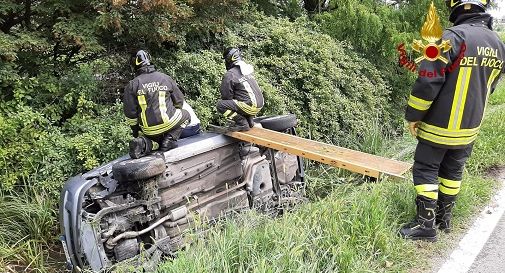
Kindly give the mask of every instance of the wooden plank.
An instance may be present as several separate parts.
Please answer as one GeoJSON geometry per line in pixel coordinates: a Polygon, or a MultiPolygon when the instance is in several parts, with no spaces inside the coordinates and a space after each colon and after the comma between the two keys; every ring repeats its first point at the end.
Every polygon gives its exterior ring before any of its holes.
{"type": "Polygon", "coordinates": [[[404,178],[403,174],[411,168],[411,164],[378,156],[311,140],[262,128],[254,127],[250,130],[245,132],[228,132],[226,134],[237,139],[277,150],[282,151],[333,166],[369,176],[379,178],[381,174],[385,174],[396,177],[404,178]]]}

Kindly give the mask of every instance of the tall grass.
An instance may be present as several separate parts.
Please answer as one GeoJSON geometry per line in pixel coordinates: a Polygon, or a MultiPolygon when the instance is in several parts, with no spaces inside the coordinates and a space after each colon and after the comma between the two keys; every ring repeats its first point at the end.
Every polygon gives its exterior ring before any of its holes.
{"type": "Polygon", "coordinates": [[[405,214],[403,207],[410,207],[409,202],[403,202],[399,207],[396,201],[395,195],[410,196],[410,189],[393,182],[372,185],[340,185],[324,200],[304,205],[298,210],[279,219],[272,219],[253,212],[244,215],[228,223],[221,229],[214,229],[207,240],[200,240],[188,250],[180,253],[178,258],[160,267],[159,272],[374,272],[399,271],[403,268],[410,266],[413,261],[406,258],[413,254],[416,248],[400,239],[394,239],[398,222],[405,214]]]}
{"type": "Polygon", "coordinates": [[[11,193],[11,195],[0,195],[0,268],[5,270],[1,272],[18,272],[22,271],[31,272],[53,272],[48,267],[48,248],[54,240],[54,235],[59,227],[56,221],[55,204],[43,193],[31,191],[28,186],[20,193],[11,193]]]}
{"type": "Polygon", "coordinates": [[[490,97],[490,104],[492,105],[496,105],[505,104],[505,81],[503,78],[495,90],[495,91],[490,97]]]}

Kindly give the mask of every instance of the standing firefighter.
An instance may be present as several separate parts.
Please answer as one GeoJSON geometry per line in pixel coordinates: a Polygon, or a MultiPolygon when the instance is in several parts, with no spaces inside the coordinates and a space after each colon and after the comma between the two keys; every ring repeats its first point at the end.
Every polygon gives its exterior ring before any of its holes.
{"type": "Polygon", "coordinates": [[[223,78],[220,90],[222,99],[217,102],[217,110],[227,118],[230,122],[227,130],[234,131],[248,131],[254,124],[253,119],[258,113],[264,105],[264,99],[261,91],[253,75],[254,70],[252,66],[244,62],[241,57],[241,51],[237,48],[227,48],[223,54],[227,71],[223,78]]]}
{"type": "Polygon", "coordinates": [[[123,103],[124,103],[124,112],[128,122],[131,127],[134,138],[129,145],[130,150],[129,153],[131,158],[139,158],[150,153],[153,147],[152,141],[159,143],[159,151],[166,151],[171,149],[177,147],[176,142],[179,138],[183,129],[190,119],[190,115],[187,111],[182,109],[184,101],[184,96],[173,79],[167,75],[157,71],[150,61],[150,56],[146,51],[140,50],[132,58],[132,66],[136,73],[136,77],[125,87],[123,103]],[[143,135],[139,137],[139,131],[142,131],[143,135]]]}
{"type": "MultiPolygon", "coordinates": [[[[455,25],[443,31],[442,40],[443,50],[439,51],[436,59],[426,59],[421,62],[420,71],[432,72],[428,77],[420,73],[409,99],[406,115],[410,131],[419,141],[415,154],[415,161],[413,169],[413,178],[417,195],[417,214],[415,220],[400,229],[401,236],[408,239],[433,241],[437,239],[435,226],[446,232],[450,231],[451,212],[460,189],[465,162],[470,157],[474,141],[477,137],[489,95],[493,92],[502,73],[505,56],[505,47],[495,32],[492,31],[492,17],[485,12],[489,4],[487,0],[445,0],[451,11],[450,20],[455,25]],[[460,51],[465,51],[462,59],[460,51]],[[459,66],[452,63],[460,61],[459,66]]],[[[425,56],[433,53],[426,49],[425,56]]]]}

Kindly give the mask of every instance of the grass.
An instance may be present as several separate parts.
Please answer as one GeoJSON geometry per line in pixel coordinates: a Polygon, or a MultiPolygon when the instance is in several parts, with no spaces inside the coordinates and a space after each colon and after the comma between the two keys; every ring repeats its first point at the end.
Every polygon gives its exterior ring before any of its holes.
{"type": "Polygon", "coordinates": [[[8,196],[0,195],[0,268],[5,272],[54,272],[49,267],[48,262],[49,248],[54,240],[54,236],[59,226],[56,220],[56,216],[54,206],[51,199],[47,198],[43,193],[27,191],[20,193],[14,193],[8,196]]]}
{"type": "MultiPolygon", "coordinates": [[[[491,100],[480,138],[475,145],[474,153],[467,166],[461,192],[454,213],[454,232],[450,234],[439,234],[439,241],[434,244],[401,240],[396,233],[401,224],[410,220],[414,215],[414,202],[415,192],[410,181],[386,180],[376,183],[357,183],[355,177],[350,180],[336,177],[342,172],[330,168],[320,167],[309,175],[309,189],[313,202],[302,206],[297,210],[280,218],[272,219],[254,212],[247,213],[212,230],[206,239],[196,238],[196,243],[180,253],[177,259],[168,261],[160,266],[159,272],[430,272],[433,266],[431,258],[447,255],[459,234],[467,228],[472,217],[490,198],[498,182],[486,176],[486,170],[494,166],[505,164],[505,111],[505,85],[501,84],[491,100]]],[[[370,138],[374,151],[381,151],[381,145],[388,145],[385,154],[401,159],[411,159],[416,142],[408,137],[393,144],[370,138]]]]}
{"type": "Polygon", "coordinates": [[[503,80],[502,81],[495,91],[490,97],[490,104],[492,105],[496,105],[505,104],[505,90],[503,80]]]}

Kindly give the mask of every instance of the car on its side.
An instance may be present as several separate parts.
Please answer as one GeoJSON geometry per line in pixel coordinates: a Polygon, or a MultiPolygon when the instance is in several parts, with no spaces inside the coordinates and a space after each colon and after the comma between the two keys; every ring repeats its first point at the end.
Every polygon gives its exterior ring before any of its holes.
{"type": "MultiPolygon", "coordinates": [[[[118,264],[133,261],[145,268],[153,267],[162,257],[172,255],[186,244],[184,233],[192,230],[195,219],[212,222],[244,210],[254,209],[274,216],[305,198],[305,188],[303,160],[296,156],[243,142],[222,134],[205,132],[178,141],[178,147],[164,153],[155,153],[139,159],[132,159],[128,156],[124,156],[88,172],[69,179],[62,190],[60,205],[61,238],[67,259],[67,267],[76,273],[87,269],[96,272],[111,270],[118,264]]],[[[295,127],[298,121],[294,115],[259,117],[255,121],[267,129],[296,135],[295,127]]]]}

